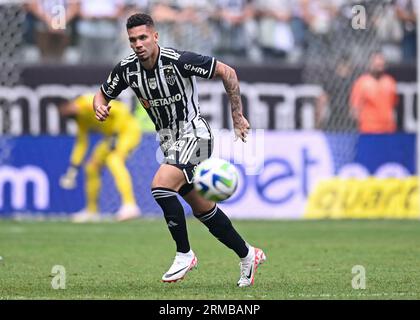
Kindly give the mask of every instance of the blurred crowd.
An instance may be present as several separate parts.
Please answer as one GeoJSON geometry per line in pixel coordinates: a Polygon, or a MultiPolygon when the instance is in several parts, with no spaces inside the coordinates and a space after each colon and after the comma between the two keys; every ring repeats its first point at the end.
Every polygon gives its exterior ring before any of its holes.
{"type": "MultiPolygon", "coordinates": [[[[212,55],[236,62],[240,60],[256,62],[278,61],[294,63],[302,61],[305,57],[305,50],[311,42],[335,29],[337,21],[346,19],[348,28],[352,27],[351,20],[355,13],[354,6],[375,1],[326,0],[134,0],[27,0],[26,7],[24,59],[29,63],[115,63],[130,52],[125,27],[126,18],[134,12],[147,12],[153,16],[159,32],[161,45],[212,55]]],[[[389,54],[388,61],[410,63],[416,59],[416,0],[381,1],[386,4],[386,8],[375,21],[378,36],[389,54]]]]}

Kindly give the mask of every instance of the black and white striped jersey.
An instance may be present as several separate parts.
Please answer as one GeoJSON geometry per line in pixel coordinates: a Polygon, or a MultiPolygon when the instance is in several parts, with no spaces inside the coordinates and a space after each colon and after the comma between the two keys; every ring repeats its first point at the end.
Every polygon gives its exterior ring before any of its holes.
{"type": "Polygon", "coordinates": [[[115,99],[124,89],[131,87],[141,102],[162,138],[161,132],[166,131],[163,136],[171,135],[171,140],[177,140],[181,137],[187,136],[206,139],[212,139],[210,128],[205,120],[200,115],[196,76],[209,79],[213,77],[216,66],[216,58],[205,56],[190,52],[160,47],[157,62],[153,69],[147,70],[143,67],[134,53],[119,62],[110,74],[107,80],[101,87],[103,94],[110,99],[115,99]]]}

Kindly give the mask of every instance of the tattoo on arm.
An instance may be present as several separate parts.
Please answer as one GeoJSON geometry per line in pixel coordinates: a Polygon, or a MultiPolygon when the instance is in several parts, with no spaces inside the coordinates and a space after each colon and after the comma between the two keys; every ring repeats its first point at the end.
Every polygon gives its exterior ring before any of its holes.
{"type": "Polygon", "coordinates": [[[242,104],[240,92],[239,82],[236,73],[234,69],[220,62],[217,62],[215,73],[215,77],[216,76],[220,77],[223,81],[224,86],[227,94],[231,103],[231,107],[232,115],[234,123],[237,118],[242,115],[242,104]]]}

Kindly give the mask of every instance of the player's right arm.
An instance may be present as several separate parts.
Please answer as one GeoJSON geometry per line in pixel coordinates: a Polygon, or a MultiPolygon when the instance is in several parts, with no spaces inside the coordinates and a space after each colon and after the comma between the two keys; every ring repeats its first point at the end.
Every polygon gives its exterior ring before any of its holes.
{"type": "Polygon", "coordinates": [[[110,103],[111,99],[109,99],[103,94],[101,90],[95,94],[93,101],[93,107],[95,114],[95,118],[100,121],[105,121],[106,119],[109,115],[109,113],[111,106],[109,106],[109,101],[110,103]]]}
{"type": "Polygon", "coordinates": [[[218,77],[222,79],[225,89],[230,101],[231,105],[231,111],[234,129],[236,137],[241,139],[244,142],[246,142],[246,138],[248,134],[250,127],[248,120],[244,116],[242,110],[242,103],[239,82],[236,72],[233,68],[221,62],[217,61],[215,69],[214,77],[218,77]]]}
{"type": "Polygon", "coordinates": [[[116,65],[109,75],[107,80],[102,85],[99,91],[95,96],[93,102],[93,107],[95,114],[96,119],[100,121],[104,121],[109,115],[110,108],[109,103],[112,100],[117,98],[120,93],[128,87],[127,83],[124,76],[124,70],[122,66],[124,60],[116,65]]]}

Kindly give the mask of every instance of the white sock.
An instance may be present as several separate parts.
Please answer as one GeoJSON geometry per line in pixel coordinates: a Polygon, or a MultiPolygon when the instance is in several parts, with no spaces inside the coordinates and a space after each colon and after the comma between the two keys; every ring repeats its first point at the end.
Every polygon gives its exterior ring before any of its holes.
{"type": "Polygon", "coordinates": [[[190,248],[190,251],[186,253],[178,252],[177,251],[177,255],[183,255],[191,257],[195,254],[193,252],[190,248]]]}
{"type": "Polygon", "coordinates": [[[247,256],[243,258],[241,258],[242,261],[250,259],[253,256],[254,252],[254,247],[253,247],[250,245],[248,245],[248,249],[249,249],[247,256]]]}

